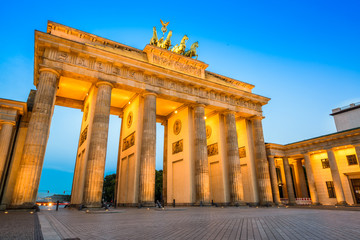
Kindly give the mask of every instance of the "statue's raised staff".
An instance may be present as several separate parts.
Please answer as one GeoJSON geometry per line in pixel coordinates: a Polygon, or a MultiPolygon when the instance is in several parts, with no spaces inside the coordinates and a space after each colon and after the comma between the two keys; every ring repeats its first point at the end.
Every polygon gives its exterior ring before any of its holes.
{"type": "Polygon", "coordinates": [[[195,56],[197,60],[198,56],[196,52],[196,48],[200,47],[198,46],[198,42],[196,42],[192,44],[190,50],[189,50],[184,53],[184,56],[189,57],[191,58],[195,56]]]}
{"type": "Polygon", "coordinates": [[[176,53],[179,54],[183,54],[185,52],[186,46],[186,41],[190,39],[186,36],[188,35],[184,35],[184,36],[181,41],[179,45],[177,45],[171,49],[171,51],[176,53]]]}
{"type": "Polygon", "coordinates": [[[168,50],[171,45],[171,41],[170,39],[172,35],[172,31],[170,30],[168,34],[166,39],[165,40],[158,43],[158,47],[160,47],[168,50]]]}

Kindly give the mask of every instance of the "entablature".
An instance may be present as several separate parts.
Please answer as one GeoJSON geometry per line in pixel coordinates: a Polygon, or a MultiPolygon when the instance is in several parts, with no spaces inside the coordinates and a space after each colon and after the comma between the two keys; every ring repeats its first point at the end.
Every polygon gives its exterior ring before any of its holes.
{"type": "Polygon", "coordinates": [[[149,63],[130,58],[88,46],[55,36],[40,32],[36,32],[35,37],[35,72],[34,80],[35,86],[38,78],[38,70],[40,65],[54,68],[60,71],[64,74],[78,73],[87,75],[82,79],[85,81],[93,78],[93,81],[100,79],[107,80],[117,84],[121,87],[127,84],[144,90],[148,88],[160,93],[171,95],[176,92],[178,97],[183,98],[188,97],[190,101],[202,101],[209,104],[210,101],[216,101],[219,107],[230,108],[235,111],[247,111],[251,115],[262,115],[262,105],[265,105],[270,99],[239,89],[232,85],[230,86],[206,79],[199,78],[176,72],[159,66],[155,66],[149,63]],[[131,84],[129,80],[136,81],[136,84],[131,84]]]}

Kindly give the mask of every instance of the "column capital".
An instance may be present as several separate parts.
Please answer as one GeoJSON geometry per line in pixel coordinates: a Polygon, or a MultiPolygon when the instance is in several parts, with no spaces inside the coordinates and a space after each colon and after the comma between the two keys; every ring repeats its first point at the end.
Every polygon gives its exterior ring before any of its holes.
{"type": "Polygon", "coordinates": [[[94,85],[97,87],[101,86],[102,85],[107,85],[111,87],[112,88],[114,88],[114,84],[106,81],[99,81],[94,85]]]}
{"type": "Polygon", "coordinates": [[[275,156],[276,155],[268,155],[267,158],[273,158],[274,160],[275,156]]]}
{"type": "Polygon", "coordinates": [[[0,119],[0,125],[2,125],[7,124],[15,126],[16,124],[16,122],[11,120],[4,120],[0,119]]]}
{"type": "Polygon", "coordinates": [[[226,114],[234,114],[234,116],[236,112],[232,110],[226,109],[227,110],[223,110],[218,113],[220,113],[225,115],[226,114]]]}
{"type": "Polygon", "coordinates": [[[266,117],[263,116],[260,116],[256,115],[248,118],[251,120],[262,120],[266,117]]]}
{"type": "Polygon", "coordinates": [[[44,67],[42,68],[39,69],[40,74],[42,72],[50,72],[56,75],[58,79],[59,77],[60,79],[60,73],[57,71],[51,68],[47,68],[44,67]]]}
{"type": "Polygon", "coordinates": [[[142,93],[143,98],[144,97],[148,95],[152,95],[156,97],[158,96],[158,94],[154,92],[146,91],[142,93]]]}
{"type": "Polygon", "coordinates": [[[201,107],[205,108],[206,106],[206,104],[202,103],[196,103],[189,105],[193,108],[197,107],[201,107]]]}

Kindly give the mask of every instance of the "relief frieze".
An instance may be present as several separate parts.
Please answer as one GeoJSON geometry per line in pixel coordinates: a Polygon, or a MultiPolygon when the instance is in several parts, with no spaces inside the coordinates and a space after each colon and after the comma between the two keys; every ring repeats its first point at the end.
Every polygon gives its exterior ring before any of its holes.
{"type": "MultiPolygon", "coordinates": [[[[260,103],[256,103],[237,98],[214,90],[207,90],[202,87],[196,87],[192,84],[181,83],[170,80],[148,75],[144,73],[123,66],[121,67],[112,64],[99,61],[92,57],[76,56],[78,55],[59,51],[53,56],[48,56],[51,58],[58,61],[65,62],[88,68],[102,72],[116,75],[122,77],[144,82],[153,85],[188,94],[192,94],[198,97],[219,101],[237,106],[248,108],[260,112],[262,107],[260,103]]],[[[182,70],[186,66],[194,70],[198,71],[199,77],[201,74],[201,70],[196,68],[179,62],[180,63],[175,65],[182,70]]],[[[159,56],[155,57],[159,57],[158,61],[161,61],[165,64],[172,64],[170,59],[165,59],[161,60],[159,56]]]]}
{"type": "Polygon", "coordinates": [[[122,151],[124,151],[135,145],[135,132],[132,133],[125,138],[123,140],[123,147],[122,151]]]}
{"type": "Polygon", "coordinates": [[[175,154],[183,151],[183,139],[180,140],[176,142],[172,143],[172,154],[175,154]]]}
{"type": "Polygon", "coordinates": [[[209,157],[212,156],[217,155],[218,153],[218,143],[213,143],[215,144],[208,145],[207,148],[207,152],[209,157]]]}

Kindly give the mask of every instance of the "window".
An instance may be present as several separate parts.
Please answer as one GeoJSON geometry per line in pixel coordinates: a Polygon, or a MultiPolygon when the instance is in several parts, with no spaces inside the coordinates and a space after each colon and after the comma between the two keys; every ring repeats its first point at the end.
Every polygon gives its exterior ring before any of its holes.
{"type": "Polygon", "coordinates": [[[326,184],[328,192],[329,198],[336,198],[336,195],[334,186],[333,181],[326,181],[326,184]]]}
{"type": "Polygon", "coordinates": [[[348,165],[357,165],[357,160],[356,155],[352,154],[354,155],[348,155],[346,156],[348,161],[348,165]]]}
{"type": "Polygon", "coordinates": [[[323,169],[330,168],[329,161],[327,158],[325,159],[321,159],[323,169]]]}

